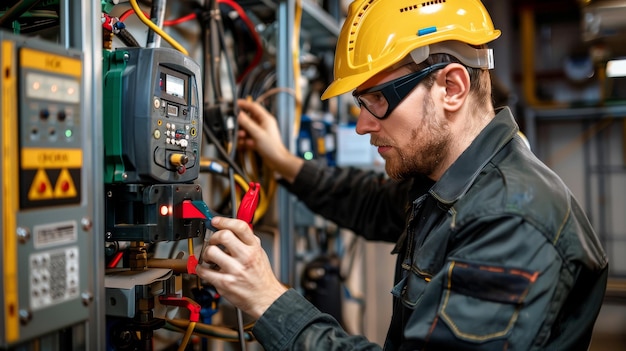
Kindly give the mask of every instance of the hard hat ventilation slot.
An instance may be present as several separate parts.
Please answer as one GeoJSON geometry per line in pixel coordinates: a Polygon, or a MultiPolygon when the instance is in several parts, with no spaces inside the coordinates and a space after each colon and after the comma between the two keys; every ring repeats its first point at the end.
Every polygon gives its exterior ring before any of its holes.
{"type": "Polygon", "coordinates": [[[364,15],[364,14],[375,0],[370,0],[364,4],[356,17],[357,17],[355,21],[353,21],[352,26],[353,29],[350,32],[349,46],[348,49],[350,51],[354,50],[354,45],[355,41],[353,37],[357,34],[358,30],[357,29],[364,15]]]}
{"type": "Polygon", "coordinates": [[[418,8],[442,4],[446,2],[446,0],[434,0],[432,1],[423,2],[419,5],[412,5],[404,7],[399,9],[400,13],[406,12],[418,9],[418,8]]]}

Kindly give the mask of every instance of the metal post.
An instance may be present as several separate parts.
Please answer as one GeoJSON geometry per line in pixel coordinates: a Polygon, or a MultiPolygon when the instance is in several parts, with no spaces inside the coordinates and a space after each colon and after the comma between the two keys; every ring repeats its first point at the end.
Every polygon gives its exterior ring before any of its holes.
{"type": "MultiPolygon", "coordinates": [[[[281,87],[294,88],[294,76],[292,52],[293,35],[292,28],[294,22],[295,0],[285,0],[279,2],[277,13],[277,20],[279,25],[277,42],[278,46],[277,65],[277,85],[281,87]]],[[[295,201],[292,195],[282,188],[278,191],[280,256],[279,279],[284,283],[291,285],[295,282],[294,261],[295,256],[293,207],[295,201]]],[[[292,96],[288,94],[282,93],[277,96],[279,108],[277,112],[277,117],[284,143],[293,153],[295,149],[295,138],[293,131],[293,119],[295,108],[295,102],[292,96]]]]}

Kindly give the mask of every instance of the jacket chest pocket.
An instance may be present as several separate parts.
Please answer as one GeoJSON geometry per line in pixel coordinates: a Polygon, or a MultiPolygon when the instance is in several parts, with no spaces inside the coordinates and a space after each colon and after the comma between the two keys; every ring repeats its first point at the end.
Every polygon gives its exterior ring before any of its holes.
{"type": "Polygon", "coordinates": [[[404,262],[401,267],[403,271],[403,279],[396,285],[392,291],[393,294],[402,301],[405,306],[409,308],[414,308],[419,302],[430,283],[433,275],[438,273],[443,267],[447,250],[447,245],[449,233],[446,229],[446,225],[439,224],[438,226],[427,231],[421,231],[422,235],[429,234],[425,237],[421,237],[419,232],[414,232],[414,235],[410,236],[410,244],[404,262]]]}
{"type": "Polygon", "coordinates": [[[409,257],[405,261],[402,265],[403,273],[403,278],[394,288],[392,292],[396,297],[400,298],[405,306],[409,308],[414,308],[420,301],[425,291],[428,287],[434,274],[440,271],[444,264],[446,247],[442,247],[442,241],[437,241],[431,240],[425,242],[409,257]]]}
{"type": "Polygon", "coordinates": [[[407,264],[403,264],[402,268],[405,270],[403,279],[393,287],[392,294],[396,297],[401,299],[404,305],[410,308],[414,308],[419,302],[430,281],[431,277],[425,273],[421,273],[418,269],[407,264]]]}
{"type": "Polygon", "coordinates": [[[469,342],[483,342],[504,337],[508,334],[516,321],[528,290],[537,278],[538,273],[515,268],[484,265],[459,261],[451,261],[447,266],[446,275],[439,314],[441,318],[456,337],[469,342]]]}

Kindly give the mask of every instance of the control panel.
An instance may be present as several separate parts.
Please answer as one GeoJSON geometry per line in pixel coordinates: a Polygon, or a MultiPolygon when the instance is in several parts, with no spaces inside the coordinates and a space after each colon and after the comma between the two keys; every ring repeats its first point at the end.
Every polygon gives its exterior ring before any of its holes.
{"type": "Polygon", "coordinates": [[[182,53],[168,48],[126,48],[104,52],[103,88],[104,112],[103,118],[105,157],[106,224],[105,241],[132,241],[149,242],[178,240],[196,237],[203,233],[202,221],[192,221],[182,218],[178,209],[184,200],[202,200],[202,188],[192,183],[198,177],[202,128],[201,86],[198,82],[200,75],[199,65],[182,53]]]}
{"type": "Polygon", "coordinates": [[[201,87],[196,80],[200,77],[200,68],[193,60],[177,51],[167,48],[125,48],[110,52],[104,52],[104,121],[106,164],[105,182],[109,183],[140,184],[190,182],[197,178],[199,171],[199,152],[201,144],[202,124],[201,87]]]}
{"type": "Polygon", "coordinates": [[[32,38],[26,39],[0,31],[1,96],[0,101],[1,120],[0,141],[2,152],[1,183],[2,239],[0,243],[0,279],[2,283],[0,306],[3,322],[0,329],[0,347],[10,347],[64,328],[70,328],[88,320],[90,313],[88,296],[92,296],[93,278],[89,273],[93,249],[88,178],[85,173],[90,167],[90,160],[85,158],[86,143],[83,110],[83,53],[32,38]]]}

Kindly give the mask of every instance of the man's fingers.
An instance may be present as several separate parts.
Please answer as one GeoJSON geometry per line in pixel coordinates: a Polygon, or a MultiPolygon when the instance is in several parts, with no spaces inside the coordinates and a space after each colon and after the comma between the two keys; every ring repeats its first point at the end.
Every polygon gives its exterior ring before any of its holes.
{"type": "Polygon", "coordinates": [[[240,110],[238,117],[238,121],[239,125],[245,132],[246,140],[258,138],[262,137],[264,131],[258,122],[254,121],[246,112],[240,110]]]}
{"type": "Polygon", "coordinates": [[[196,268],[197,275],[201,278],[203,282],[207,283],[217,288],[220,293],[223,287],[224,278],[225,274],[221,267],[215,263],[207,262],[207,263],[200,265],[196,268]]]}
{"type": "MultiPolygon", "coordinates": [[[[242,118],[247,120],[243,121],[248,125],[252,122],[254,122],[262,126],[265,125],[269,121],[275,121],[274,116],[261,105],[253,101],[243,100],[245,99],[239,99],[237,102],[242,112],[243,112],[247,115],[242,118]]],[[[239,115],[241,116],[241,112],[239,115]]]]}
{"type": "Polygon", "coordinates": [[[253,101],[245,99],[238,99],[237,102],[239,108],[246,111],[253,111],[258,109],[258,104],[253,101]]]}
{"type": "Polygon", "coordinates": [[[219,267],[219,269],[227,272],[237,268],[237,262],[228,252],[228,251],[219,245],[209,245],[203,250],[202,255],[203,261],[209,264],[209,267],[215,268],[219,267]]]}
{"type": "MultiPolygon", "coordinates": [[[[211,223],[215,228],[224,230],[228,230],[232,232],[240,241],[247,245],[254,245],[258,243],[257,237],[253,232],[249,226],[249,224],[242,220],[225,217],[214,217],[211,221],[211,223]]],[[[214,239],[216,244],[222,244],[228,247],[228,242],[221,242],[229,239],[227,238],[222,238],[221,235],[214,239]],[[216,242],[219,240],[220,242],[216,242]]],[[[215,237],[216,232],[212,237],[211,240],[215,237]]]]}

